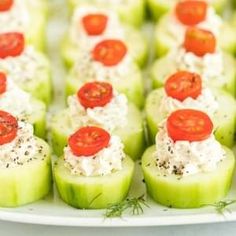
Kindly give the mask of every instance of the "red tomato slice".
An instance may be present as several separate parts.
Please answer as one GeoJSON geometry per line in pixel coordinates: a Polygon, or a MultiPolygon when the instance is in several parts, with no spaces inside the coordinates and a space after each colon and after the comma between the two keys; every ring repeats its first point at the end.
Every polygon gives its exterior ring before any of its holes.
{"type": "Polygon", "coordinates": [[[101,150],[107,147],[110,141],[110,134],[102,128],[96,127],[90,126],[92,127],[83,127],[81,128],[75,133],[71,136],[70,137],[68,142],[73,154],[77,156],[91,156],[97,153],[101,150]]]}
{"type": "Polygon", "coordinates": [[[125,44],[120,40],[115,40],[109,39],[111,40],[105,40],[101,42],[96,45],[93,51],[93,59],[96,61],[100,62],[105,66],[114,66],[121,62],[127,52],[127,48],[125,44]]]}
{"type": "Polygon", "coordinates": [[[213,124],[211,120],[207,114],[201,111],[190,109],[182,109],[174,112],[168,117],[167,122],[167,128],[168,134],[173,140],[174,141],[191,141],[189,142],[197,141],[201,141],[207,139],[211,135],[213,128],[213,124]]]}
{"type": "Polygon", "coordinates": [[[113,90],[112,86],[108,83],[104,82],[89,82],[91,83],[86,83],[85,85],[81,87],[77,94],[79,100],[82,106],[86,108],[102,107],[109,103],[111,100],[113,96],[113,90]]]}
{"type": "Polygon", "coordinates": [[[10,114],[4,111],[0,111],[0,145],[7,144],[5,143],[10,143],[16,137],[18,128],[18,123],[15,117],[14,117],[10,114]]]}
{"type": "Polygon", "coordinates": [[[0,95],[4,93],[5,93],[7,86],[7,79],[5,74],[1,72],[0,73],[0,95]]]}
{"type": "Polygon", "coordinates": [[[185,71],[179,71],[168,78],[165,84],[165,90],[167,95],[180,101],[182,101],[191,96],[194,100],[195,99],[201,94],[202,88],[202,81],[200,75],[193,73],[185,71]]]}
{"type": "Polygon", "coordinates": [[[209,31],[192,27],[193,28],[188,28],[185,35],[184,46],[187,52],[191,52],[200,57],[201,57],[208,53],[214,53],[216,49],[216,39],[213,33],[209,31]]]}
{"type": "Polygon", "coordinates": [[[176,15],[180,22],[185,25],[192,26],[197,24],[205,20],[206,19],[207,11],[207,4],[205,1],[197,0],[185,0],[177,3],[176,8],[176,15]]]}
{"type": "Polygon", "coordinates": [[[88,35],[94,36],[101,35],[104,31],[106,28],[108,20],[108,18],[106,15],[102,14],[89,14],[82,18],[82,22],[85,29],[88,35]]]}
{"type": "Polygon", "coordinates": [[[22,33],[12,32],[10,33],[4,33],[0,34],[0,58],[5,58],[9,56],[15,57],[20,55],[23,52],[25,44],[24,39],[24,37],[22,33]]]}
{"type": "Polygon", "coordinates": [[[10,10],[10,9],[12,6],[14,2],[14,0],[0,0],[0,11],[6,11],[10,10]]]}

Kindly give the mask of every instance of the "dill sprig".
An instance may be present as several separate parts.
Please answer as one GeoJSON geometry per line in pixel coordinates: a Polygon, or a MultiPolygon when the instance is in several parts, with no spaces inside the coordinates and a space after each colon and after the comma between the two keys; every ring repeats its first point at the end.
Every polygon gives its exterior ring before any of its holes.
{"type": "Polygon", "coordinates": [[[231,213],[231,211],[229,208],[228,210],[228,206],[233,204],[236,203],[236,200],[228,200],[224,201],[220,201],[216,203],[212,204],[208,204],[204,206],[210,206],[214,207],[217,213],[220,214],[224,214],[225,210],[226,211],[230,213],[231,213]]]}
{"type": "Polygon", "coordinates": [[[105,217],[110,218],[118,217],[122,217],[123,213],[128,209],[132,210],[131,211],[130,213],[133,215],[138,215],[143,214],[144,210],[143,211],[143,207],[149,207],[144,198],[144,195],[141,196],[137,198],[129,198],[119,203],[110,205],[106,210],[105,215],[105,217]]]}

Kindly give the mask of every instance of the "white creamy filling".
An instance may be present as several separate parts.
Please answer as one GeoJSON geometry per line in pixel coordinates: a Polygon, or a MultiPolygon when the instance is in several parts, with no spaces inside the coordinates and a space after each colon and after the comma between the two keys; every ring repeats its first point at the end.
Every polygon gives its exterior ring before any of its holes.
{"type": "Polygon", "coordinates": [[[180,70],[186,70],[197,73],[201,75],[203,79],[203,83],[211,80],[217,78],[217,80],[223,78],[223,72],[224,68],[223,59],[223,54],[219,51],[214,52],[216,53],[208,53],[201,57],[196,56],[194,53],[188,52],[183,48],[182,47],[175,50],[173,50],[169,55],[170,60],[176,63],[176,67],[180,70]]]}
{"type": "Polygon", "coordinates": [[[122,169],[122,162],[125,157],[123,150],[124,147],[119,137],[117,136],[111,136],[110,142],[108,146],[100,151],[94,155],[88,157],[82,156],[78,157],[74,155],[69,147],[64,148],[64,153],[65,167],[69,169],[73,175],[94,176],[101,176],[110,174],[115,171],[118,171],[122,169]]]}
{"type": "Polygon", "coordinates": [[[36,153],[42,151],[42,147],[38,147],[35,138],[33,134],[33,126],[30,124],[23,122],[18,121],[18,126],[19,126],[16,138],[11,142],[3,145],[0,145],[0,168],[4,169],[7,168],[12,168],[23,165],[34,160],[36,153]]]}
{"type": "Polygon", "coordinates": [[[70,37],[74,43],[83,48],[83,45],[85,45],[91,49],[99,42],[107,38],[113,38],[117,39],[124,40],[125,36],[124,35],[124,31],[115,12],[98,8],[91,6],[84,6],[82,7],[78,7],[75,12],[72,19],[72,23],[69,31],[70,37]],[[89,14],[103,14],[107,16],[108,18],[107,25],[104,31],[101,35],[93,36],[88,35],[84,28],[82,21],[83,17],[84,17],[89,14]]]}
{"type": "Polygon", "coordinates": [[[224,151],[221,146],[219,142],[217,142],[213,134],[207,139],[203,141],[194,142],[184,141],[178,141],[174,142],[168,135],[165,123],[158,133],[156,137],[156,151],[155,155],[157,168],[158,168],[165,174],[174,174],[182,176],[186,176],[201,173],[213,171],[217,168],[218,163],[223,160],[226,156],[224,151]]]}
{"type": "Polygon", "coordinates": [[[214,113],[218,110],[219,106],[218,103],[215,98],[210,89],[206,88],[204,88],[199,96],[195,99],[194,100],[191,96],[182,101],[180,101],[167,95],[166,92],[162,99],[160,105],[159,110],[161,114],[169,115],[171,113],[177,110],[186,108],[189,109],[193,109],[200,110],[207,113],[210,117],[213,117],[214,113]]]}
{"type": "Polygon", "coordinates": [[[30,94],[27,93],[22,90],[16,86],[10,78],[8,78],[7,81],[7,87],[6,91],[2,94],[0,94],[0,110],[3,110],[15,116],[19,119],[25,119],[27,120],[30,114],[31,115],[33,111],[33,109],[31,103],[31,98],[30,94]]]}
{"type": "MultiPolygon", "coordinates": [[[[208,7],[207,12],[206,19],[202,22],[196,25],[197,28],[208,30],[212,32],[217,37],[219,37],[220,33],[220,30],[223,23],[222,19],[217,15],[215,11],[212,7],[208,7]]],[[[182,43],[184,40],[185,33],[188,26],[186,26],[183,24],[176,18],[175,13],[176,12],[172,12],[172,14],[167,18],[168,23],[166,28],[168,32],[175,40],[178,45],[182,44],[182,43]]]]}
{"type": "Polygon", "coordinates": [[[28,30],[30,22],[30,18],[29,14],[25,1],[19,0],[15,0],[13,5],[9,11],[1,12],[0,15],[0,25],[1,25],[0,29],[0,33],[2,33],[14,31],[25,33],[28,30]]]}
{"type": "Polygon", "coordinates": [[[128,104],[126,96],[122,94],[119,94],[115,92],[113,97],[111,101],[103,107],[88,108],[86,109],[81,105],[76,95],[68,97],[68,102],[70,114],[71,123],[74,130],[78,129],[80,127],[89,125],[93,125],[102,127],[110,132],[117,128],[124,127],[127,123],[128,104]]]}
{"type": "Polygon", "coordinates": [[[29,46],[23,51],[23,53],[22,54],[16,57],[8,57],[4,59],[0,59],[0,70],[5,72],[16,84],[22,84],[25,82],[35,80],[35,76],[38,71],[42,68],[44,68],[44,66],[39,59],[38,54],[33,47],[29,46]]]}

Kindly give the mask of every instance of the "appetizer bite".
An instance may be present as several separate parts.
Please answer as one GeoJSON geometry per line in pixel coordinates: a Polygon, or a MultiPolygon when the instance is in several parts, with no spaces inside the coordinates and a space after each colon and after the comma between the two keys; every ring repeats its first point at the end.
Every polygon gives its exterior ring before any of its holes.
{"type": "Polygon", "coordinates": [[[29,93],[25,92],[15,85],[13,81],[8,77],[7,77],[5,73],[0,72],[0,110],[3,110],[17,117],[17,119],[31,124],[34,126],[34,131],[35,135],[41,138],[45,138],[46,134],[46,107],[44,103],[32,97],[29,93]]]}
{"type": "Polygon", "coordinates": [[[159,59],[155,62],[151,70],[151,75],[153,82],[153,87],[156,88],[163,86],[168,75],[172,74],[179,70],[187,70],[191,72],[195,72],[201,75],[204,83],[208,86],[220,88],[225,90],[230,93],[234,96],[236,95],[236,83],[235,85],[236,71],[235,60],[232,56],[217,49],[217,44],[215,36],[212,32],[194,27],[189,27],[186,31],[184,41],[182,45],[176,49],[170,51],[166,56],[159,59]]]}
{"type": "Polygon", "coordinates": [[[91,49],[99,42],[107,38],[114,38],[119,39],[125,41],[129,50],[131,55],[137,63],[138,65],[142,66],[145,64],[147,57],[147,46],[146,41],[140,32],[130,26],[126,25],[122,25],[119,20],[116,13],[111,10],[98,8],[93,6],[83,6],[79,7],[75,10],[69,30],[66,34],[62,46],[62,55],[66,63],[70,67],[76,62],[79,50],[83,49],[83,45],[87,46],[91,49]]]}
{"type": "Polygon", "coordinates": [[[125,94],[129,100],[140,108],[144,105],[144,91],[141,71],[133,61],[128,50],[126,44],[122,40],[116,39],[106,39],[101,41],[94,46],[92,50],[84,47],[83,50],[81,48],[78,55],[77,62],[70,72],[66,81],[66,91],[67,95],[75,94],[80,87],[86,82],[95,81],[102,81],[111,83],[117,91],[125,94]]]}
{"type": "Polygon", "coordinates": [[[8,76],[16,83],[19,87],[28,92],[34,97],[44,102],[48,105],[50,103],[52,94],[51,81],[51,74],[49,61],[47,59],[44,55],[38,52],[31,46],[25,46],[25,39],[23,34],[18,32],[10,32],[6,33],[0,33],[0,71],[4,72],[8,76]]]}
{"type": "Polygon", "coordinates": [[[171,113],[179,109],[186,109],[188,108],[200,110],[207,113],[211,118],[214,124],[215,129],[214,132],[216,139],[223,145],[230,147],[232,147],[234,143],[234,139],[236,120],[236,112],[235,99],[229,94],[222,90],[206,88],[206,86],[202,83],[202,79],[200,75],[186,71],[179,71],[172,75],[166,80],[164,88],[160,88],[153,91],[148,95],[146,102],[145,109],[148,128],[151,139],[154,141],[158,130],[158,125],[171,113]]]}
{"type": "Polygon", "coordinates": [[[46,196],[49,192],[51,188],[51,175],[50,152],[49,146],[42,140],[33,135],[33,127],[31,124],[20,121],[10,114],[4,111],[0,110],[0,169],[1,167],[0,176],[0,207],[15,207],[36,201],[46,196]]]}
{"type": "Polygon", "coordinates": [[[19,32],[25,35],[27,42],[32,45],[39,50],[43,50],[45,47],[45,35],[47,19],[46,20],[47,5],[46,1],[42,1],[36,0],[32,1],[28,0],[4,0],[6,1],[1,1],[0,6],[0,25],[1,23],[0,33],[13,32],[19,32]]]}
{"type": "Polygon", "coordinates": [[[89,6],[93,6],[110,9],[118,14],[121,21],[127,24],[134,25],[132,26],[139,27],[143,23],[145,15],[145,1],[143,0],[108,0],[110,1],[104,0],[94,0],[90,1],[86,0],[68,0],[69,7],[72,11],[75,7],[89,6]]]}
{"type": "MultiPolygon", "coordinates": [[[[154,20],[159,20],[160,17],[166,13],[172,10],[177,2],[184,2],[187,0],[147,0],[148,6],[152,16],[154,20]]],[[[214,8],[218,14],[222,14],[227,4],[227,0],[205,0],[205,2],[210,3],[214,8]]]]}
{"type": "Polygon", "coordinates": [[[62,199],[68,204],[76,208],[89,209],[97,209],[106,208],[111,204],[115,204],[124,200],[128,193],[132,178],[134,169],[134,163],[123,151],[123,145],[119,137],[114,135],[110,135],[105,129],[91,126],[81,128],[69,137],[68,144],[64,151],[64,156],[54,165],[54,175],[57,188],[62,199]]]}
{"type": "Polygon", "coordinates": [[[233,152],[216,141],[213,133],[213,123],[207,114],[200,111],[189,109],[181,109],[172,113],[162,125],[156,137],[156,145],[147,149],[142,158],[142,167],[145,181],[149,195],[158,203],[169,207],[182,208],[194,208],[201,207],[207,204],[213,204],[221,200],[228,192],[230,188],[235,164],[235,160],[233,152]]]}
{"type": "Polygon", "coordinates": [[[171,49],[178,47],[183,42],[186,29],[190,26],[194,26],[203,29],[212,31],[216,37],[220,48],[232,54],[235,54],[236,48],[236,34],[234,28],[229,24],[223,21],[221,17],[217,15],[212,7],[204,0],[186,0],[184,1],[179,1],[176,5],[174,10],[162,17],[156,27],[155,34],[155,39],[156,53],[158,57],[162,56],[168,52],[171,49]]]}
{"type": "Polygon", "coordinates": [[[106,82],[90,82],[84,84],[79,90],[76,95],[70,96],[68,99],[68,108],[60,112],[52,118],[51,133],[51,137],[53,149],[57,156],[63,155],[63,150],[67,143],[68,137],[79,128],[84,126],[93,125],[101,127],[110,132],[119,136],[124,144],[124,152],[135,160],[140,158],[144,150],[145,144],[142,115],[140,111],[132,104],[128,102],[126,96],[117,92],[113,89],[112,85],[106,82]]]}

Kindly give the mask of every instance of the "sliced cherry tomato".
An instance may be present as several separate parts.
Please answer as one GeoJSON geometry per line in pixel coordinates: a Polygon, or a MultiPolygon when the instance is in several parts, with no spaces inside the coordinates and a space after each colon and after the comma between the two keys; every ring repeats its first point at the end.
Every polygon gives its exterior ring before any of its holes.
{"type": "Polygon", "coordinates": [[[102,14],[89,14],[82,18],[82,22],[85,29],[88,35],[94,36],[102,34],[106,28],[108,20],[108,17],[106,15],[102,14]]]}
{"type": "Polygon", "coordinates": [[[93,51],[93,59],[96,61],[100,62],[105,66],[114,66],[118,64],[123,59],[127,52],[127,48],[125,44],[120,40],[115,40],[109,39],[111,40],[105,40],[101,42],[96,45],[93,51]]]}
{"type": "Polygon", "coordinates": [[[9,56],[16,57],[14,56],[18,56],[23,52],[25,43],[24,41],[24,37],[22,33],[12,32],[10,33],[4,33],[0,34],[0,58],[5,58],[9,56]]]}
{"type": "Polygon", "coordinates": [[[85,85],[81,87],[77,94],[79,100],[82,106],[83,106],[86,108],[102,107],[109,103],[111,100],[113,96],[113,90],[112,86],[108,83],[104,82],[89,82],[91,83],[86,83],[85,85]]]}
{"type": "Polygon", "coordinates": [[[177,3],[176,8],[176,15],[180,22],[184,24],[185,25],[192,26],[197,24],[205,20],[206,19],[207,11],[207,4],[205,1],[197,0],[185,0],[177,3]]]}
{"type": "Polygon", "coordinates": [[[92,127],[83,127],[81,128],[69,138],[69,145],[74,155],[79,156],[91,156],[97,153],[102,149],[107,147],[110,141],[110,134],[102,128],[96,127],[90,126],[92,127]]]}
{"type": "Polygon", "coordinates": [[[185,71],[179,71],[168,78],[165,84],[165,90],[167,95],[180,101],[182,101],[189,97],[191,97],[195,99],[201,94],[202,88],[202,81],[200,75],[193,73],[185,71]]]}
{"type": "Polygon", "coordinates": [[[213,33],[209,31],[192,27],[193,28],[188,28],[185,35],[184,46],[187,52],[191,52],[200,57],[201,57],[208,53],[214,53],[216,48],[216,39],[213,33]]]}
{"type": "Polygon", "coordinates": [[[0,111],[0,145],[7,144],[5,143],[10,143],[16,137],[18,128],[18,123],[15,117],[14,117],[10,114],[4,111],[0,111]]]}
{"type": "Polygon", "coordinates": [[[0,11],[6,11],[10,10],[10,9],[12,6],[14,2],[14,0],[0,0],[0,11]]]}
{"type": "Polygon", "coordinates": [[[168,134],[173,140],[174,141],[191,141],[189,142],[197,141],[201,141],[207,139],[211,135],[213,128],[213,124],[211,120],[207,114],[201,111],[190,109],[182,109],[174,112],[168,117],[167,122],[167,128],[168,134]]]}
{"type": "Polygon", "coordinates": [[[5,74],[1,72],[0,73],[0,95],[4,93],[5,93],[7,86],[7,79],[5,74]]]}

